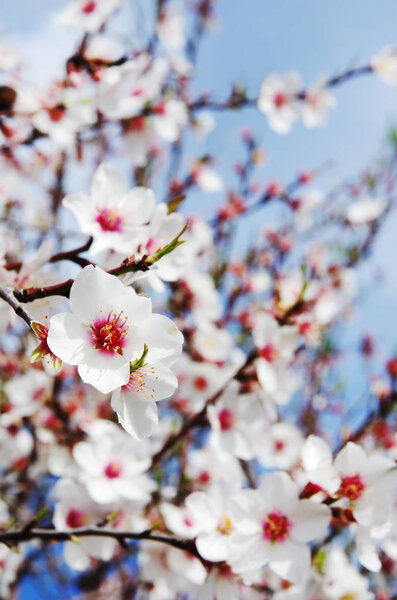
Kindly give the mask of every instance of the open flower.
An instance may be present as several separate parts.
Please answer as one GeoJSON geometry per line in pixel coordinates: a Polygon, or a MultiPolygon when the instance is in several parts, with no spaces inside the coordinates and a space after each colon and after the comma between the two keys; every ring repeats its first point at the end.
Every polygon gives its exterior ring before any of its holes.
{"type": "Polygon", "coordinates": [[[121,0],[72,0],[59,16],[60,21],[65,25],[82,28],[85,31],[92,33],[98,31],[109,17],[121,6],[121,0]]]}
{"type": "Polygon", "coordinates": [[[151,492],[156,488],[155,483],[143,472],[148,468],[150,461],[146,448],[135,441],[116,425],[107,421],[96,420],[88,428],[88,440],[76,444],[73,449],[73,456],[79,468],[79,479],[85,485],[89,495],[94,501],[100,504],[104,504],[127,500],[134,502],[136,506],[143,506],[149,501],[151,492]]]}
{"type": "Polygon", "coordinates": [[[104,163],[99,166],[94,175],[91,187],[91,196],[81,193],[71,194],[65,197],[63,204],[73,212],[79,224],[82,231],[94,239],[91,249],[93,253],[108,249],[130,255],[140,242],[144,231],[144,227],[151,219],[155,203],[154,195],[151,190],[143,187],[136,187],[128,192],[123,175],[118,169],[109,164],[104,163]]]}
{"type": "Polygon", "coordinates": [[[77,365],[80,377],[103,393],[108,393],[129,382],[130,374],[130,364],[141,357],[146,343],[148,348],[147,359],[149,363],[178,355],[181,349],[183,337],[171,320],[164,316],[152,313],[151,300],[138,296],[132,288],[126,288],[118,278],[105,272],[98,267],[89,265],[80,272],[72,286],[70,294],[70,306],[73,313],[60,313],[51,318],[47,341],[50,349],[55,355],[68,364],[77,365]]]}
{"type": "Polygon", "coordinates": [[[295,583],[302,582],[309,573],[310,565],[310,551],[306,543],[324,535],[330,520],[330,508],[307,500],[299,500],[297,486],[285,472],[277,472],[266,478],[258,490],[242,492],[241,497],[232,510],[231,515],[236,531],[231,540],[231,558],[229,562],[232,566],[234,572],[242,572],[260,567],[266,564],[281,577],[295,583]]]}
{"type": "Polygon", "coordinates": [[[127,384],[113,392],[111,401],[112,407],[117,413],[119,422],[129,434],[139,440],[149,437],[158,421],[156,402],[172,395],[178,385],[177,377],[164,365],[160,362],[149,364],[139,361],[144,364],[131,371],[129,380],[127,384]]]}
{"type": "Polygon", "coordinates": [[[301,83],[299,75],[293,71],[283,76],[272,73],[265,78],[261,85],[258,101],[258,108],[268,119],[270,127],[279,134],[285,134],[289,132],[293,124],[297,119],[299,115],[299,104],[297,96],[300,90],[301,83]]]}

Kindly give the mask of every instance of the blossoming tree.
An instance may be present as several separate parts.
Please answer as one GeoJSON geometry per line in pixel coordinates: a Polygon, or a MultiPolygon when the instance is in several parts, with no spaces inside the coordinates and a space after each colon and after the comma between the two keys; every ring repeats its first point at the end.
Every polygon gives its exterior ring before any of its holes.
{"type": "Polygon", "coordinates": [[[349,600],[390,599],[396,595],[397,528],[396,409],[397,358],[390,356],[382,371],[369,368],[375,340],[365,335],[358,350],[365,367],[365,396],[360,400],[359,419],[351,420],[337,373],[349,377],[350,367],[343,364],[343,332],[358,298],[358,266],[365,262],[395,202],[397,142],[392,132],[388,154],[359,175],[324,192],[313,186],[320,170],[302,171],[286,183],[270,179],[258,186],[254,174],[264,155],[255,134],[245,129],[240,139],[246,158],[237,165],[235,182],[221,177],[213,156],[199,153],[187,166],[183,160],[187,134],[208,135],[218,113],[247,108],[263,114],[263,125],[284,136],[300,120],[307,128],[326,126],[328,111],[336,109],[337,88],[367,76],[397,86],[397,50],[387,46],[362,65],[307,85],[296,72],[265,74],[259,90],[247,90],[237,82],[226,99],[194,91],[197,47],[215,17],[215,0],[179,4],[171,0],[158,0],[149,43],[137,49],[112,35],[112,21],[123,0],[68,0],[57,25],[80,28],[82,35],[61,76],[46,89],[34,88],[13,49],[0,45],[1,296],[0,393],[0,577],[2,598],[29,598],[29,588],[41,585],[41,598],[51,598],[51,587],[80,598],[224,600],[349,600]],[[189,195],[218,193],[221,201],[208,219],[198,203],[191,209],[189,195]],[[247,243],[236,244],[239,224],[255,213],[258,230],[247,243]],[[273,226],[264,226],[274,206],[281,209],[273,226]]]}

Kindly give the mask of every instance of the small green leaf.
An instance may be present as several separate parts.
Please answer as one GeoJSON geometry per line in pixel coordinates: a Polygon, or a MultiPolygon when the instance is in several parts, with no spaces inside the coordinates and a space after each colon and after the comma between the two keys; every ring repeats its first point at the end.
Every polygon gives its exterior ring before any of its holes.
{"type": "Polygon", "coordinates": [[[172,252],[175,248],[184,243],[184,240],[179,239],[183,234],[186,230],[188,226],[188,221],[181,231],[170,243],[163,247],[157,250],[154,255],[148,257],[146,260],[147,263],[152,264],[156,262],[166,255],[172,252]]]}
{"type": "Polygon", "coordinates": [[[79,537],[75,535],[71,535],[71,541],[77,544],[81,544],[81,541],[79,537]]]}
{"type": "Polygon", "coordinates": [[[143,352],[140,358],[135,360],[134,362],[130,363],[130,373],[134,372],[135,371],[144,366],[145,366],[145,359],[147,355],[148,351],[148,347],[145,343],[143,352]]]}

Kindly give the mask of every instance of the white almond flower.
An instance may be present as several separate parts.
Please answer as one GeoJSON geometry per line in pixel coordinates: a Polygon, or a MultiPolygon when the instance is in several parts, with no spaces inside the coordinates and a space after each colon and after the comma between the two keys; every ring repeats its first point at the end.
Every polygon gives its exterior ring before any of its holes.
{"type": "Polygon", "coordinates": [[[90,196],[82,193],[70,194],[64,198],[63,204],[73,212],[80,226],[82,232],[93,237],[94,241],[90,249],[94,254],[107,249],[126,254],[131,254],[144,237],[145,225],[151,220],[155,205],[154,193],[149,189],[142,187],[136,187],[128,191],[123,174],[118,169],[107,163],[102,163],[97,169],[92,180],[90,196]]]}
{"type": "Polygon", "coordinates": [[[59,18],[60,22],[65,25],[80,28],[87,32],[92,33],[97,32],[105,22],[121,5],[121,0],[72,0],[64,10],[60,13],[59,18]]]}
{"type": "Polygon", "coordinates": [[[267,434],[267,422],[262,404],[256,394],[239,394],[239,385],[236,381],[232,381],[217,401],[216,405],[208,407],[208,417],[211,427],[211,440],[214,446],[218,446],[222,451],[227,452],[241,459],[248,460],[253,459],[256,455],[255,444],[260,446],[267,434]]]}
{"type": "Polygon", "coordinates": [[[397,484],[397,472],[394,461],[376,452],[367,455],[364,449],[355,443],[349,442],[338,454],[333,465],[340,478],[341,483],[336,495],[343,499],[351,508],[356,521],[361,525],[367,527],[384,524],[390,518],[392,511],[392,490],[397,484]]]}
{"type": "Polygon", "coordinates": [[[223,181],[219,174],[214,170],[204,163],[200,163],[194,168],[193,173],[194,182],[203,192],[208,193],[216,193],[222,191],[224,187],[223,181]]]}
{"type": "Polygon", "coordinates": [[[227,484],[223,481],[219,481],[206,492],[194,492],[187,497],[185,502],[186,506],[194,517],[198,534],[196,541],[196,546],[201,556],[207,560],[215,562],[228,560],[230,549],[230,537],[234,530],[234,525],[231,516],[231,501],[238,489],[235,484],[227,484]]]}
{"type": "Polygon", "coordinates": [[[310,565],[310,550],[307,543],[325,535],[330,519],[331,513],[329,507],[307,500],[299,500],[299,489],[286,472],[276,472],[266,478],[258,489],[243,491],[232,504],[231,518],[236,531],[230,538],[230,557],[229,562],[234,572],[245,572],[269,564],[270,568],[281,577],[293,583],[301,583],[309,575],[310,565]]]}
{"type": "Polygon", "coordinates": [[[47,342],[52,352],[67,364],[77,365],[79,374],[83,381],[92,385],[101,392],[105,394],[128,383],[130,376],[130,363],[140,359],[147,345],[147,363],[153,363],[176,356],[180,353],[183,341],[183,336],[171,320],[164,316],[152,313],[152,307],[150,299],[140,296],[131,288],[126,288],[118,278],[105,272],[98,267],[88,265],[77,275],[70,292],[70,301],[71,313],[60,313],[51,318],[47,342]]]}
{"type": "Polygon", "coordinates": [[[75,142],[78,131],[84,127],[91,125],[96,121],[96,112],[93,105],[82,102],[76,98],[70,103],[67,102],[65,93],[59,99],[58,103],[40,110],[33,115],[32,120],[33,125],[40,131],[45,134],[62,148],[70,148],[75,142]]]}
{"type": "Polygon", "coordinates": [[[113,392],[111,402],[112,407],[117,414],[119,422],[129,434],[139,440],[149,437],[158,421],[158,416],[156,402],[171,396],[178,386],[177,378],[164,364],[158,362],[153,364],[144,364],[138,368],[131,371],[129,380],[127,384],[113,392]]]}
{"type": "Polygon", "coordinates": [[[127,119],[138,115],[142,110],[145,104],[152,101],[158,96],[167,73],[168,66],[166,60],[162,58],[151,59],[149,54],[143,53],[133,60],[128,61],[122,65],[111,67],[105,70],[98,86],[97,104],[100,111],[109,119],[127,119]]]}
{"type": "Polygon", "coordinates": [[[301,88],[301,83],[300,76],[294,72],[290,72],[283,76],[276,74],[269,74],[263,81],[261,85],[258,101],[258,108],[268,119],[270,127],[279,134],[285,134],[289,132],[294,122],[298,119],[299,113],[299,102],[297,96],[301,88]]]}
{"type": "Polygon", "coordinates": [[[339,548],[333,547],[327,556],[323,568],[322,586],[324,597],[328,600],[341,600],[345,599],[358,600],[372,600],[375,595],[368,590],[369,584],[369,578],[361,574],[354,565],[350,563],[348,558],[344,552],[339,548]]]}
{"type": "Polygon", "coordinates": [[[356,201],[348,207],[346,214],[347,220],[354,225],[363,225],[374,221],[382,216],[387,207],[387,202],[382,198],[368,196],[357,201],[356,201]]]}
{"type": "MultiPolygon", "coordinates": [[[[53,489],[52,494],[56,501],[53,520],[55,529],[59,531],[65,531],[93,527],[102,520],[114,510],[114,506],[99,505],[93,501],[82,484],[67,478],[59,479],[53,489]]],[[[90,567],[90,557],[107,561],[111,559],[117,546],[116,539],[97,536],[79,538],[79,542],[67,541],[64,547],[64,560],[72,569],[84,570],[90,567]]]]}
{"type": "Polygon", "coordinates": [[[393,86],[397,85],[397,48],[395,47],[386,46],[377,54],[371,59],[371,68],[381,80],[388,84],[393,86]]]}
{"type": "Polygon", "coordinates": [[[320,78],[311,86],[306,91],[305,96],[301,105],[301,114],[304,125],[309,128],[312,128],[324,125],[326,121],[329,111],[336,106],[336,99],[330,92],[325,78],[320,78]]]}
{"type": "Polygon", "coordinates": [[[91,498],[99,504],[106,504],[124,500],[133,501],[138,506],[143,508],[150,499],[151,493],[157,485],[143,472],[150,466],[150,457],[146,446],[138,443],[116,425],[110,422],[97,420],[88,429],[89,436],[85,441],[77,443],[73,449],[73,456],[79,468],[79,479],[85,486],[91,498]]]}
{"type": "Polygon", "coordinates": [[[185,103],[179,100],[171,100],[162,101],[155,104],[153,120],[154,128],[157,134],[165,141],[171,143],[176,142],[180,136],[181,130],[188,122],[188,112],[185,103]]]}

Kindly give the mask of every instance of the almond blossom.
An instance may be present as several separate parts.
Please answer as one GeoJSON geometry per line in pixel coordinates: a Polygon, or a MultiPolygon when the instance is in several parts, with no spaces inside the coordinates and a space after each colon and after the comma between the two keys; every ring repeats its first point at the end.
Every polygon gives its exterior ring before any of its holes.
{"type": "MultiPolygon", "coordinates": [[[[54,488],[53,496],[56,501],[53,520],[55,528],[60,531],[65,531],[93,526],[113,511],[109,506],[97,504],[91,499],[84,486],[70,479],[59,479],[54,488]]],[[[103,538],[99,536],[90,536],[92,537],[81,538],[78,543],[71,541],[66,541],[64,549],[64,557],[66,562],[71,568],[83,571],[89,567],[91,557],[103,560],[111,560],[118,544],[113,538],[103,538]]]]}
{"type": "Polygon", "coordinates": [[[137,116],[147,102],[152,102],[159,94],[167,72],[167,62],[162,58],[153,59],[146,53],[142,53],[133,60],[128,61],[120,66],[114,66],[105,70],[97,89],[97,106],[102,113],[109,118],[116,119],[126,119],[137,116]]]}
{"type": "Polygon", "coordinates": [[[270,127],[276,132],[280,134],[285,134],[289,132],[293,123],[299,118],[299,103],[297,97],[298,92],[300,92],[301,82],[299,75],[293,71],[283,76],[276,74],[269,74],[263,81],[261,85],[258,101],[258,108],[268,119],[270,127]]]}
{"type": "Polygon", "coordinates": [[[297,486],[285,472],[279,472],[268,476],[257,490],[244,492],[232,506],[231,518],[236,532],[231,538],[231,557],[229,561],[234,571],[241,573],[247,570],[258,568],[266,564],[281,577],[295,583],[304,581],[309,574],[310,562],[310,550],[306,543],[325,535],[330,519],[330,511],[328,507],[308,500],[299,500],[299,492],[297,486]]]}
{"type": "Polygon", "coordinates": [[[152,313],[151,303],[149,299],[137,295],[133,289],[125,287],[118,278],[103,271],[98,267],[87,265],[77,276],[72,286],[70,294],[70,303],[71,313],[60,313],[51,318],[47,341],[50,349],[56,356],[68,364],[77,365],[80,377],[103,393],[108,393],[128,383],[130,376],[130,363],[141,358],[146,343],[148,349],[147,358],[148,362],[153,362],[177,355],[181,348],[183,337],[171,320],[164,316],[152,313]]]}
{"type": "Polygon", "coordinates": [[[82,28],[84,30],[91,33],[98,31],[109,17],[121,6],[122,0],[69,0],[69,4],[65,8],[59,15],[60,22],[65,25],[82,28]]]}
{"type": "Polygon", "coordinates": [[[129,434],[139,440],[149,437],[158,422],[158,416],[156,402],[172,395],[178,386],[177,379],[170,369],[160,362],[150,364],[145,363],[131,371],[128,383],[112,392],[111,404],[118,416],[119,422],[129,434]]]}
{"type": "Polygon", "coordinates": [[[94,254],[102,250],[112,249],[122,253],[131,254],[144,237],[144,226],[148,224],[153,215],[155,200],[153,192],[149,189],[142,187],[136,187],[131,190],[127,189],[123,175],[118,169],[109,164],[102,163],[97,169],[92,180],[90,196],[82,193],[75,193],[66,196],[63,201],[64,206],[73,212],[83,232],[93,237],[94,241],[90,249],[94,254]]]}
{"type": "Polygon", "coordinates": [[[149,460],[142,447],[138,448],[132,438],[112,423],[98,420],[88,428],[89,435],[88,439],[75,445],[73,451],[73,456],[80,469],[79,478],[86,488],[91,498],[99,504],[113,503],[124,499],[132,501],[138,506],[143,506],[150,500],[150,494],[157,486],[143,473],[149,465],[149,460]]]}

